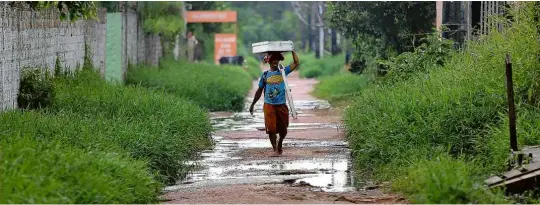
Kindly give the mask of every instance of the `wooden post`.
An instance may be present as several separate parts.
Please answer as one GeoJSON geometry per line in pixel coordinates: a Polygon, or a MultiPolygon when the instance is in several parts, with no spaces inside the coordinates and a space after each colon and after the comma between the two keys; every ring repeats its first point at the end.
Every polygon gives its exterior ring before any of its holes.
{"type": "Polygon", "coordinates": [[[513,80],[512,79],[512,66],[511,62],[510,55],[506,54],[506,81],[507,87],[508,105],[509,111],[508,109],[509,119],[509,125],[510,141],[511,149],[514,151],[518,151],[517,143],[516,128],[516,116],[514,102],[513,80]]]}

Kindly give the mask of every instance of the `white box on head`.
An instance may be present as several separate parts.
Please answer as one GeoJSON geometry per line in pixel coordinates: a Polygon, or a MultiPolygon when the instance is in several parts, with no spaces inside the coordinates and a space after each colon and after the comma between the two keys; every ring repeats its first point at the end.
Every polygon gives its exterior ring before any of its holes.
{"type": "Polygon", "coordinates": [[[265,42],[260,42],[252,44],[252,53],[255,54],[261,54],[274,51],[275,52],[289,52],[294,50],[294,46],[292,41],[263,41],[265,42]]]}

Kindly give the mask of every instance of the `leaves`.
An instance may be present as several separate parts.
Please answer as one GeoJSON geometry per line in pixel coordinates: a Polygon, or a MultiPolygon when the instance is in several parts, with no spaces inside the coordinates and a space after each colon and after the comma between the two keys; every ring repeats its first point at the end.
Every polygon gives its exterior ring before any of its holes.
{"type": "Polygon", "coordinates": [[[184,22],[181,16],[182,8],[184,6],[182,2],[175,2],[155,1],[150,2],[137,2],[138,8],[143,19],[143,29],[147,32],[157,34],[161,34],[165,37],[171,39],[173,38],[183,30],[184,26],[184,22]]]}
{"type": "Polygon", "coordinates": [[[96,18],[97,14],[97,8],[93,1],[33,1],[33,2],[29,1],[23,3],[27,4],[31,8],[37,10],[46,9],[52,7],[56,8],[60,13],[60,19],[63,20],[69,19],[71,22],[81,19],[91,19],[96,18]]]}
{"type": "Polygon", "coordinates": [[[410,50],[413,37],[409,34],[414,34],[430,32],[435,18],[435,2],[364,2],[356,1],[346,2],[330,2],[325,18],[329,26],[342,32],[349,37],[356,39],[361,35],[366,35],[381,39],[384,48],[393,48],[399,53],[410,50]]]}

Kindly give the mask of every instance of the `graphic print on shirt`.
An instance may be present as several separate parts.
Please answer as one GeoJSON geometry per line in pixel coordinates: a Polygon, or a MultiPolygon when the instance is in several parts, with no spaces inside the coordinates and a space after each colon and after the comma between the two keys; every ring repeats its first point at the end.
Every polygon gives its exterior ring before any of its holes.
{"type": "MultiPolygon", "coordinates": [[[[264,92],[264,99],[265,103],[277,105],[278,104],[286,104],[285,91],[285,86],[281,72],[279,70],[273,71],[268,70],[266,74],[266,86],[264,92]]],[[[264,79],[265,75],[263,74],[259,82],[259,87],[264,87],[264,79]]],[[[290,66],[283,68],[287,76],[291,71],[290,66]]]]}

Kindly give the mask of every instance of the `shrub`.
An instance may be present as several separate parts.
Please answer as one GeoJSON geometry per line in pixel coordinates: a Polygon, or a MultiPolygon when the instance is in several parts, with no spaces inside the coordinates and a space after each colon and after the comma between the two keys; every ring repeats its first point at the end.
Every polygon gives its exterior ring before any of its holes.
{"type": "Polygon", "coordinates": [[[432,159],[424,159],[413,163],[406,171],[405,177],[398,179],[393,185],[394,190],[404,193],[410,202],[422,204],[461,204],[474,203],[472,204],[485,203],[489,204],[496,203],[508,203],[501,191],[491,192],[478,185],[480,185],[484,179],[476,177],[479,171],[473,168],[479,166],[473,164],[473,162],[462,159],[454,159],[450,156],[446,154],[438,154],[432,159]]]}
{"type": "Polygon", "coordinates": [[[98,73],[92,70],[86,69],[76,73],[74,78],[61,78],[56,80],[57,94],[57,99],[51,109],[56,115],[52,120],[47,117],[23,117],[22,122],[16,123],[16,119],[6,120],[6,124],[14,123],[12,127],[42,135],[53,137],[66,138],[78,136],[81,140],[68,140],[71,144],[76,144],[80,147],[108,147],[116,144],[131,154],[136,159],[148,159],[150,167],[158,172],[162,182],[173,183],[185,175],[187,171],[184,161],[188,160],[201,150],[210,145],[210,138],[211,126],[206,112],[188,101],[169,94],[140,87],[125,87],[108,84],[100,78],[98,73]],[[33,123],[34,130],[28,127],[28,123],[33,123]]]}
{"type": "MultiPolygon", "coordinates": [[[[539,97],[533,82],[540,73],[537,55],[540,51],[540,44],[529,6],[524,6],[522,11],[515,13],[515,23],[502,34],[494,31],[489,36],[485,36],[482,40],[469,43],[467,51],[451,53],[448,61],[440,69],[428,68],[427,72],[393,84],[373,84],[360,93],[352,107],[346,111],[345,120],[348,131],[347,137],[353,150],[357,167],[364,170],[376,171],[378,179],[392,179],[400,175],[399,167],[407,167],[411,162],[411,156],[416,156],[420,159],[424,158],[437,147],[442,146],[447,147],[452,156],[462,155],[492,158],[483,154],[489,144],[484,142],[495,139],[490,130],[501,125],[501,113],[505,112],[506,104],[504,61],[504,55],[508,53],[512,55],[514,68],[514,82],[519,108],[526,108],[520,104],[527,103],[523,99],[539,97]]],[[[494,160],[488,160],[484,174],[495,171],[488,163],[494,160]]],[[[507,146],[497,148],[497,152],[504,152],[508,150],[507,146]]]]}
{"type": "Polygon", "coordinates": [[[396,57],[392,57],[388,60],[383,60],[378,63],[382,64],[385,69],[386,79],[393,82],[407,79],[411,76],[420,73],[425,72],[429,69],[435,69],[443,66],[445,61],[447,60],[452,49],[453,41],[446,39],[440,39],[438,33],[429,35],[421,40],[423,43],[419,46],[415,48],[413,52],[405,52],[400,54],[396,57]]]}
{"type": "Polygon", "coordinates": [[[368,86],[369,80],[367,76],[363,75],[356,75],[348,73],[342,73],[344,74],[333,75],[335,76],[322,77],[317,85],[316,84],[314,92],[315,96],[326,99],[333,100],[339,99],[344,97],[351,96],[360,92],[364,88],[368,86]]]}
{"type": "Polygon", "coordinates": [[[262,72],[260,66],[260,62],[255,58],[251,56],[248,56],[247,59],[247,65],[245,65],[247,68],[249,73],[252,78],[252,79],[257,80],[261,77],[262,72]]]}
{"type": "Polygon", "coordinates": [[[345,59],[343,54],[334,56],[326,57],[322,59],[315,59],[313,54],[300,54],[299,56],[301,64],[299,68],[300,76],[307,78],[314,78],[324,76],[329,76],[340,72],[342,68],[343,70],[345,59]]]}
{"type": "Polygon", "coordinates": [[[49,74],[48,70],[44,72],[40,69],[27,68],[23,68],[21,74],[20,84],[19,88],[19,92],[17,98],[18,107],[24,109],[34,109],[43,108],[49,106],[53,101],[54,96],[53,81],[53,76],[49,74]]]}
{"type": "Polygon", "coordinates": [[[244,102],[244,98],[251,86],[251,82],[252,78],[242,68],[235,66],[218,66],[210,64],[201,63],[197,64],[187,63],[180,63],[172,61],[162,62],[162,69],[154,69],[143,66],[129,70],[126,83],[134,85],[139,85],[155,89],[163,90],[174,95],[186,98],[199,105],[212,111],[239,111],[243,108],[244,102]]]}
{"type": "Polygon", "coordinates": [[[0,169],[0,203],[44,203],[67,204],[82,203],[80,204],[101,203],[157,203],[157,197],[160,193],[160,184],[156,182],[148,171],[144,161],[136,160],[117,153],[91,152],[76,148],[54,141],[40,141],[30,137],[21,136],[15,133],[13,135],[3,136],[0,140],[0,154],[1,158],[0,169]]]}

